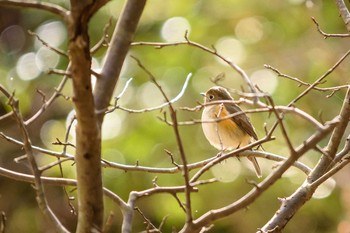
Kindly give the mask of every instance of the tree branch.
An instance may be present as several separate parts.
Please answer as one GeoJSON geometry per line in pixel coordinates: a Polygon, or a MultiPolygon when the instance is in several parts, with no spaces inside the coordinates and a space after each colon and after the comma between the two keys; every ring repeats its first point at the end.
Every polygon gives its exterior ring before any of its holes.
{"type": "Polygon", "coordinates": [[[71,0],[71,14],[68,22],[69,56],[71,64],[70,70],[73,86],[73,101],[77,120],[76,133],[76,149],[75,154],[76,170],[78,186],[78,219],[77,232],[89,232],[102,230],[104,209],[103,202],[103,189],[101,169],[100,163],[101,159],[101,130],[95,110],[94,97],[92,92],[91,79],[91,65],[90,42],[88,31],[88,24],[93,13],[106,1],[93,1],[71,0]]]}
{"type": "Polygon", "coordinates": [[[68,10],[56,4],[46,2],[29,0],[4,0],[0,1],[0,6],[4,6],[17,7],[23,8],[27,7],[42,10],[53,13],[54,14],[61,17],[64,21],[67,21],[69,12],[68,10]]]}
{"type": "Polygon", "coordinates": [[[341,16],[344,22],[348,32],[350,32],[350,14],[344,1],[345,0],[336,0],[336,3],[339,10],[341,16]]]}
{"type": "MultiPolygon", "coordinates": [[[[186,32],[185,37],[185,41],[169,43],[155,42],[133,42],[132,45],[135,46],[153,46],[157,48],[161,48],[169,46],[185,45],[189,45],[200,49],[217,57],[239,73],[239,74],[243,79],[249,88],[252,93],[256,94],[257,92],[252,82],[245,71],[239,66],[233,62],[226,58],[220,54],[214,49],[210,49],[198,43],[191,41],[188,37],[186,32]]],[[[254,96],[254,101],[257,102],[258,100],[257,96],[254,96]]]]}
{"type": "MultiPolygon", "coordinates": [[[[102,160],[101,162],[101,166],[107,168],[113,168],[121,170],[127,172],[144,172],[158,174],[173,174],[177,173],[182,172],[184,168],[182,164],[177,164],[177,166],[168,168],[153,167],[149,167],[137,165],[130,165],[117,163],[112,161],[102,160]]],[[[282,156],[264,151],[244,151],[240,153],[240,156],[246,157],[251,156],[267,159],[273,161],[282,162],[286,160],[286,158],[282,156]]],[[[74,162],[74,156],[70,154],[66,153],[52,151],[41,148],[36,146],[32,146],[33,150],[49,155],[62,158],[68,158],[74,162]]],[[[204,166],[209,163],[217,157],[213,157],[208,159],[192,163],[187,165],[187,169],[190,171],[204,166]]],[[[309,174],[311,170],[308,166],[298,161],[297,161],[292,165],[299,169],[306,174],[309,174]]],[[[17,140],[5,135],[0,131],[0,137],[10,142],[23,147],[23,143],[17,140]]],[[[16,163],[23,159],[27,157],[26,154],[25,156],[21,156],[15,159],[16,163]]],[[[235,156],[232,153],[231,156],[235,156]]]]}
{"type": "MultiPolygon", "coordinates": [[[[323,155],[319,162],[311,173],[301,186],[290,196],[287,198],[283,199],[281,206],[275,214],[270,220],[262,229],[263,232],[281,232],[289,221],[294,215],[303,205],[307,201],[311,198],[316,189],[321,183],[320,181],[324,181],[337,170],[336,169],[330,170],[332,172],[326,173],[329,169],[330,165],[333,161],[331,159],[335,157],[338,148],[342,137],[348,124],[350,115],[350,90],[349,88],[343,103],[343,105],[339,115],[332,134],[328,144],[326,148],[326,155],[323,155]]],[[[304,154],[305,146],[301,146],[295,150],[297,154],[304,154]]],[[[347,160],[337,167],[337,169],[340,168],[348,163],[347,160]]]]}
{"type": "Polygon", "coordinates": [[[285,171],[291,167],[299,157],[315,146],[318,142],[328,135],[338,122],[335,118],[333,121],[327,123],[324,129],[318,131],[309,138],[301,145],[295,150],[295,154],[291,155],[280,167],[268,176],[265,180],[258,184],[248,193],[238,200],[224,207],[217,209],[211,210],[201,216],[197,219],[193,221],[193,225],[189,227],[186,226],[179,232],[184,233],[188,233],[197,231],[202,227],[206,226],[216,220],[227,216],[234,213],[239,210],[246,207],[250,204],[257,198],[267,189],[279,179],[285,171]]]}
{"type": "MultiPolygon", "coordinates": [[[[101,78],[97,80],[94,90],[94,99],[97,111],[107,108],[112,97],[114,89],[118,80],[120,72],[130,45],[134,35],[137,26],[145,5],[146,0],[127,0],[113,34],[110,45],[107,51],[105,58],[105,62],[102,67],[101,78]]],[[[104,114],[99,114],[99,122],[101,125],[104,114]]]]}
{"type": "MultiPolygon", "coordinates": [[[[10,170],[0,167],[0,174],[1,176],[6,177],[10,179],[23,182],[34,183],[36,178],[32,175],[21,173],[10,170]]],[[[61,186],[77,186],[77,181],[73,179],[64,178],[48,177],[41,176],[40,178],[42,182],[43,183],[48,185],[61,186]]],[[[124,208],[126,208],[126,203],[117,195],[108,189],[107,188],[103,188],[104,194],[110,198],[123,209],[124,208]]]]}
{"type": "MultiPolygon", "coordinates": [[[[34,176],[34,181],[36,194],[36,198],[39,206],[44,215],[48,220],[50,224],[54,227],[57,232],[68,232],[68,231],[57,218],[48,205],[43,185],[41,179],[41,172],[38,167],[35,159],[29,135],[24,123],[23,118],[19,110],[19,102],[13,97],[15,96],[10,96],[9,100],[9,104],[13,110],[13,114],[23,138],[23,146],[25,151],[27,155],[27,159],[31,167],[32,172],[34,176]]],[[[9,92],[4,95],[9,96],[9,92]]]]}

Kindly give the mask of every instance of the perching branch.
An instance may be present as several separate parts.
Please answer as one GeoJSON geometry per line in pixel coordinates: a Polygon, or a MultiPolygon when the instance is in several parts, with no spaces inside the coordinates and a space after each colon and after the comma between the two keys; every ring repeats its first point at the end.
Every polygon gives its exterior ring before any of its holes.
{"type": "MultiPolygon", "coordinates": [[[[314,169],[305,181],[303,185],[298,188],[290,197],[283,199],[280,209],[276,213],[270,220],[262,229],[263,232],[281,232],[289,221],[294,215],[303,205],[307,201],[311,198],[313,194],[316,189],[321,183],[319,179],[321,176],[323,181],[324,180],[334,173],[337,170],[334,170],[330,173],[326,173],[332,163],[330,159],[334,158],[337,150],[339,146],[340,140],[344,133],[349,121],[350,113],[350,90],[348,90],[347,94],[344,100],[343,105],[336,123],[332,134],[328,144],[326,148],[326,152],[327,156],[323,155],[321,159],[314,169]],[[319,180],[318,183],[314,181],[319,180]],[[328,175],[323,176],[325,173],[328,175]]],[[[306,147],[302,146],[298,148],[297,147],[296,151],[299,155],[306,147]]],[[[345,166],[349,161],[345,161],[341,166],[345,166]]]]}
{"type": "Polygon", "coordinates": [[[193,225],[190,227],[186,226],[180,231],[181,233],[194,232],[218,219],[219,219],[234,213],[239,210],[246,207],[262,194],[262,193],[278,180],[286,170],[290,168],[295,161],[307,151],[314,147],[318,142],[328,135],[338,122],[336,118],[334,120],[326,124],[323,130],[319,130],[305,141],[305,142],[296,149],[295,154],[290,156],[285,162],[265,179],[260,183],[255,186],[252,190],[238,200],[224,207],[217,209],[211,210],[201,216],[197,219],[193,221],[193,225]]]}

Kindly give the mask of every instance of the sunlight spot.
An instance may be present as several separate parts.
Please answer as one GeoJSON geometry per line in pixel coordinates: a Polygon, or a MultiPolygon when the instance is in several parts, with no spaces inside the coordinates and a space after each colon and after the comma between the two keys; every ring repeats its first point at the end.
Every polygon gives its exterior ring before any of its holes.
{"type": "Polygon", "coordinates": [[[182,17],[173,17],[169,19],[163,24],[163,25],[161,29],[161,35],[165,41],[170,42],[174,42],[183,41],[185,40],[185,36],[186,30],[189,35],[191,28],[190,24],[186,18],[182,17]]]}
{"type": "MultiPolygon", "coordinates": [[[[43,24],[37,28],[36,32],[40,38],[53,47],[57,47],[61,45],[64,41],[66,38],[66,31],[65,27],[61,22],[57,21],[51,21],[43,24]]],[[[40,40],[35,40],[35,46],[37,49],[43,46],[42,42],[38,41],[40,40]]]]}
{"type": "Polygon", "coordinates": [[[276,90],[278,83],[277,75],[273,72],[269,70],[263,69],[253,72],[250,78],[254,85],[256,85],[262,90],[267,93],[271,94],[276,90]]]}
{"type": "Polygon", "coordinates": [[[20,79],[25,80],[32,80],[38,77],[40,74],[41,73],[39,69],[36,64],[35,59],[35,53],[31,52],[32,53],[27,53],[21,56],[18,61],[16,67],[16,71],[20,79]]]}
{"type": "Polygon", "coordinates": [[[50,69],[54,68],[58,65],[59,61],[59,55],[46,47],[41,47],[36,54],[35,59],[36,64],[39,69],[44,72],[46,72],[50,69]]]}
{"type": "Polygon", "coordinates": [[[255,43],[261,40],[263,36],[263,26],[262,24],[257,18],[253,17],[249,17],[243,19],[238,22],[235,28],[235,31],[237,38],[243,42],[248,43],[255,43]]]}
{"type": "Polygon", "coordinates": [[[8,55],[16,53],[20,51],[23,47],[24,46],[26,37],[23,28],[17,25],[11,25],[1,32],[0,37],[0,50],[6,54],[8,55]]]}
{"type": "Polygon", "coordinates": [[[62,141],[64,141],[64,138],[61,137],[65,135],[65,129],[63,126],[62,122],[55,120],[47,120],[42,126],[40,130],[40,136],[41,140],[45,146],[49,148],[53,148],[54,147],[52,143],[56,141],[56,138],[58,138],[62,141]]]}
{"type": "Polygon", "coordinates": [[[117,136],[121,133],[122,129],[122,124],[124,120],[125,116],[124,112],[118,112],[118,115],[116,112],[112,112],[105,115],[102,127],[102,139],[105,140],[111,139],[117,136]]]}
{"type": "MultiPolygon", "coordinates": [[[[220,38],[218,42],[214,46],[218,53],[228,60],[235,63],[239,63],[243,62],[246,56],[244,47],[240,41],[232,37],[222,37],[224,38],[220,38]]],[[[217,58],[220,63],[225,64],[227,64],[221,60],[222,59],[217,58]]]]}
{"type": "MultiPolygon", "coordinates": [[[[139,103],[142,103],[141,107],[144,108],[153,107],[157,106],[166,102],[163,96],[157,87],[156,87],[154,83],[148,82],[139,87],[138,93],[141,93],[138,95],[139,99],[139,103]]],[[[164,92],[168,95],[169,91],[169,90],[164,83],[160,80],[158,80],[159,86],[160,84],[164,92]]],[[[172,97],[168,96],[169,100],[170,99],[172,97]]]]}

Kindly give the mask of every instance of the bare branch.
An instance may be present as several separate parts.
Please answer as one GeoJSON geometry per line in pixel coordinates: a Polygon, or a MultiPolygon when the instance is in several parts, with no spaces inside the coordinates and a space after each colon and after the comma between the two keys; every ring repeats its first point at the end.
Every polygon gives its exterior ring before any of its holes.
{"type": "MultiPolygon", "coordinates": [[[[125,171],[136,172],[145,172],[159,174],[172,174],[181,172],[185,168],[180,164],[175,165],[175,167],[167,168],[162,168],[148,167],[137,165],[127,165],[114,162],[110,161],[103,160],[100,165],[107,168],[113,168],[125,171]]],[[[281,162],[286,160],[286,158],[282,156],[263,151],[245,151],[240,153],[240,156],[246,157],[249,156],[253,156],[267,159],[273,161],[281,162]]],[[[56,152],[44,149],[36,146],[32,146],[33,150],[49,155],[57,157],[69,158],[70,160],[74,161],[74,156],[70,154],[66,153],[56,152]]],[[[216,155],[215,157],[189,164],[187,167],[189,171],[199,168],[204,166],[216,158],[216,155]]],[[[294,166],[302,171],[307,174],[312,170],[304,164],[298,161],[292,166],[294,166]]],[[[23,147],[23,143],[3,134],[4,133],[0,132],[0,137],[10,142],[23,147]]],[[[22,156],[15,159],[17,160],[21,160],[27,157],[26,156],[22,156]]]]}
{"type": "MultiPolygon", "coordinates": [[[[0,167],[0,175],[7,178],[23,182],[34,183],[36,178],[32,175],[16,172],[0,167]]],[[[61,178],[52,177],[48,177],[40,176],[41,180],[44,184],[58,186],[77,186],[77,181],[73,179],[61,178]]],[[[117,195],[108,189],[107,188],[103,188],[103,190],[104,194],[110,198],[123,209],[127,207],[125,202],[117,195]]]]}
{"type": "Polygon", "coordinates": [[[191,184],[196,181],[207,171],[212,167],[217,164],[233,156],[236,156],[242,152],[243,152],[259,145],[267,141],[274,140],[269,136],[271,135],[268,135],[263,138],[252,143],[243,147],[241,147],[233,151],[227,153],[220,156],[215,157],[215,158],[204,166],[196,173],[193,176],[190,181],[191,184]]]}
{"type": "MultiPolygon", "coordinates": [[[[68,75],[65,75],[62,79],[59,85],[52,95],[41,107],[34,115],[27,120],[25,122],[26,125],[29,125],[35,121],[40,115],[44,113],[49,106],[60,96],[61,96],[61,92],[63,89],[68,79],[68,75]]],[[[67,69],[68,70],[70,69],[71,65],[71,63],[69,63],[67,69]]]]}
{"type": "MultiPolygon", "coordinates": [[[[295,107],[275,106],[273,107],[269,105],[267,105],[259,101],[257,104],[260,108],[256,109],[253,109],[245,110],[241,112],[237,112],[229,115],[225,117],[221,117],[214,120],[208,120],[204,121],[195,119],[190,121],[186,121],[178,122],[178,126],[185,125],[191,125],[204,123],[208,123],[219,122],[239,115],[244,114],[256,113],[267,112],[273,112],[273,110],[277,111],[279,113],[293,113],[301,117],[312,124],[318,129],[322,129],[323,125],[310,115],[307,113],[295,107]]],[[[196,110],[205,106],[221,103],[233,103],[237,104],[246,103],[251,105],[255,105],[254,102],[243,98],[242,98],[238,101],[214,101],[208,104],[204,104],[193,108],[196,112],[196,110]]],[[[179,108],[183,110],[188,110],[192,111],[192,109],[185,108],[179,108]]],[[[172,123],[170,122],[166,122],[171,125],[172,123]]]]}
{"type": "Polygon", "coordinates": [[[350,116],[350,87],[347,92],[346,96],[343,102],[343,105],[341,109],[339,117],[340,117],[340,121],[339,123],[334,130],[328,143],[325,150],[328,156],[322,156],[316,168],[310,175],[309,180],[310,183],[315,182],[313,181],[317,179],[322,175],[328,170],[329,170],[335,156],[342,138],[345,132],[346,126],[348,125],[350,116]]]}
{"type": "Polygon", "coordinates": [[[350,14],[348,9],[344,1],[345,0],[336,0],[336,3],[339,10],[341,16],[344,22],[348,32],[350,32],[350,14]]]}
{"type": "Polygon", "coordinates": [[[68,56],[68,54],[67,54],[63,51],[57,48],[55,48],[49,45],[49,43],[45,41],[36,33],[29,30],[28,31],[29,35],[34,36],[46,47],[59,55],[60,55],[67,58],[68,56]]]}
{"type": "Polygon", "coordinates": [[[287,132],[286,128],[285,128],[283,120],[284,114],[279,114],[275,108],[273,100],[270,96],[265,97],[267,98],[270,103],[272,107],[272,112],[275,113],[277,120],[282,132],[282,134],[286,142],[291,153],[292,155],[294,152],[294,148],[290,139],[287,132]]]}
{"type": "Polygon", "coordinates": [[[315,88],[318,85],[329,75],[346,59],[349,55],[350,54],[350,50],[348,50],[333,66],[329,69],[320,77],[306,89],[300,94],[292,101],[290,102],[288,106],[290,106],[295,103],[304,96],[311,90],[315,88]]]}
{"type": "Polygon", "coordinates": [[[108,46],[109,44],[108,38],[109,38],[108,34],[108,30],[110,29],[112,23],[112,19],[111,17],[108,21],[108,23],[104,26],[103,30],[103,34],[100,40],[90,49],[90,53],[93,54],[97,52],[102,46],[108,46]]]}
{"type": "MultiPolygon", "coordinates": [[[[186,225],[192,225],[193,215],[192,217],[191,196],[192,186],[190,185],[189,172],[187,168],[187,160],[182,142],[180,135],[179,129],[177,123],[177,116],[176,112],[171,103],[169,99],[163,90],[161,86],[157,83],[156,79],[152,73],[147,69],[145,68],[141,62],[137,58],[133,57],[136,61],[141,69],[143,69],[149,76],[151,80],[157,87],[161,93],[168,104],[169,105],[170,113],[173,123],[173,128],[175,135],[177,144],[182,162],[184,167],[183,173],[186,189],[185,187],[186,211],[186,225]]],[[[185,88],[182,89],[185,90],[185,88]]]]}
{"type": "MultiPolygon", "coordinates": [[[[130,45],[137,46],[152,46],[157,48],[161,48],[169,46],[188,45],[198,48],[217,57],[239,73],[248,86],[250,88],[251,92],[256,94],[257,92],[252,82],[244,70],[239,66],[230,60],[226,58],[220,54],[214,49],[210,49],[198,43],[191,41],[187,36],[187,32],[185,36],[185,41],[169,43],[153,42],[134,42],[130,45]]],[[[258,100],[257,96],[256,98],[255,96],[254,101],[258,101],[258,100]]]]}
{"type": "MultiPolygon", "coordinates": [[[[301,85],[308,86],[308,87],[312,85],[312,84],[305,82],[295,77],[293,77],[289,75],[285,74],[281,72],[276,68],[275,68],[270,65],[264,65],[264,67],[273,71],[279,76],[283,78],[286,78],[294,81],[300,84],[301,85]]],[[[334,95],[334,92],[338,91],[342,89],[348,88],[349,85],[340,85],[342,86],[327,87],[323,87],[325,88],[315,86],[313,89],[315,90],[327,92],[325,91],[331,91],[334,95]]]]}
{"type": "MultiPolygon", "coordinates": [[[[245,207],[251,203],[257,198],[268,188],[278,180],[286,170],[294,164],[297,159],[301,156],[307,151],[314,147],[318,142],[328,135],[338,122],[337,118],[332,121],[326,124],[323,130],[319,130],[308,139],[301,145],[297,149],[293,155],[292,155],[277,169],[266,178],[249,192],[238,200],[226,206],[219,209],[211,210],[201,216],[197,219],[193,221],[193,225],[189,226],[185,225],[183,229],[179,232],[186,233],[193,232],[209,224],[217,219],[222,218],[231,214],[245,207]]],[[[236,153],[239,149],[232,152],[230,153],[236,153]]],[[[261,140],[254,142],[256,143],[261,140]]],[[[253,144],[247,145],[249,146],[253,144]]]]}
{"type": "Polygon", "coordinates": [[[145,221],[145,222],[147,225],[147,230],[145,231],[149,232],[150,232],[149,226],[150,227],[152,227],[152,232],[160,232],[157,228],[143,213],[140,209],[141,208],[135,207],[135,209],[142,217],[145,221]]]}
{"type": "Polygon", "coordinates": [[[0,121],[4,120],[12,116],[13,116],[13,112],[11,112],[13,111],[9,112],[1,116],[0,117],[0,121]]]}
{"type": "Polygon", "coordinates": [[[331,33],[333,34],[326,33],[321,29],[319,24],[314,17],[311,17],[312,20],[315,24],[317,28],[317,29],[321,35],[323,35],[325,39],[326,39],[330,37],[336,37],[345,38],[350,37],[350,33],[344,34],[335,34],[331,33]]]}
{"type": "Polygon", "coordinates": [[[345,156],[350,152],[350,134],[347,138],[343,149],[338,153],[337,154],[334,159],[333,162],[336,163],[338,162],[345,156]]]}
{"type": "Polygon", "coordinates": [[[1,1],[0,2],[0,6],[19,7],[23,8],[27,7],[42,10],[53,13],[54,14],[59,16],[65,21],[67,21],[68,15],[69,14],[68,10],[58,5],[51,3],[39,1],[27,0],[26,1],[20,0],[3,0],[1,1]]]}
{"type": "MultiPolygon", "coordinates": [[[[112,97],[114,89],[119,77],[120,72],[131,42],[133,37],[136,30],[137,25],[142,13],[146,2],[146,0],[128,0],[125,4],[113,34],[110,45],[107,51],[105,58],[105,62],[102,67],[101,78],[97,80],[94,91],[95,102],[97,111],[107,108],[112,97]]],[[[99,114],[99,121],[101,125],[104,114],[99,114]]]]}
{"type": "MultiPolygon", "coordinates": [[[[178,95],[174,98],[158,106],[136,110],[137,109],[129,109],[118,105],[117,102],[117,100],[121,97],[117,98],[119,97],[116,98],[115,106],[106,112],[110,112],[115,110],[116,109],[120,109],[127,112],[132,113],[141,113],[153,111],[161,109],[167,106],[170,106],[168,105],[174,103],[177,101],[183,96],[185,91],[187,87],[191,77],[192,77],[192,73],[189,73],[187,76],[182,88],[178,95]]],[[[122,91],[121,95],[123,93],[122,91]]]]}
{"type": "MultiPolygon", "coordinates": [[[[320,183],[334,173],[330,173],[325,176],[318,182],[314,183],[315,181],[317,179],[323,175],[330,163],[328,156],[323,155],[320,161],[302,185],[289,197],[283,200],[282,205],[272,218],[265,225],[262,229],[263,232],[267,231],[276,232],[280,232],[294,215],[301,207],[305,202],[311,198],[315,190],[320,183]],[[315,183],[312,185],[310,184],[315,183]]],[[[310,137],[304,144],[299,146],[296,150],[295,155],[290,157],[300,156],[310,149],[311,146],[315,146],[317,144],[311,144],[310,141],[315,139],[315,137],[310,137]]],[[[340,117],[336,117],[329,125],[334,126],[329,130],[334,130],[332,135],[336,132],[342,135],[342,130],[338,128],[344,123],[344,119],[340,117]]],[[[349,100],[350,96],[348,91],[346,99],[343,106],[341,115],[345,115],[344,110],[348,115],[350,111],[349,100]]],[[[332,149],[335,144],[339,145],[337,136],[332,136],[330,141],[335,141],[328,144],[332,149]]],[[[328,153],[329,156],[334,157],[334,155],[328,153]]],[[[346,124],[347,124],[349,117],[346,120],[346,124]]],[[[328,152],[332,152],[329,149],[328,152]]]]}
{"type": "Polygon", "coordinates": [[[36,195],[36,197],[39,207],[45,216],[49,221],[49,222],[57,231],[62,232],[69,232],[61,223],[57,218],[48,205],[43,186],[41,179],[41,172],[38,168],[37,164],[35,160],[30,139],[29,140],[29,135],[24,122],[21,114],[19,111],[19,102],[12,96],[9,100],[9,104],[12,109],[18,126],[22,135],[24,149],[27,155],[28,162],[30,163],[32,171],[34,175],[34,180],[36,195]]]}

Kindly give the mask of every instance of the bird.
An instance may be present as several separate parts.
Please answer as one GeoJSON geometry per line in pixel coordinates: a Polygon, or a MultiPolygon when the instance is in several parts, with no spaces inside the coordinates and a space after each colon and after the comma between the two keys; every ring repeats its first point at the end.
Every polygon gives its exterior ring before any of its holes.
{"type": "MultiPolygon", "coordinates": [[[[204,97],[204,108],[202,114],[201,123],[204,134],[209,143],[218,150],[225,151],[236,149],[247,145],[259,139],[254,128],[246,114],[241,109],[237,104],[233,103],[233,99],[229,92],[225,88],[218,86],[213,86],[205,93],[201,93],[204,97]],[[228,117],[227,116],[238,112],[242,112],[239,115],[228,117]],[[212,102],[218,102],[216,104],[212,102]]],[[[254,166],[257,177],[262,177],[261,170],[256,158],[253,156],[247,156],[254,166]]]]}

